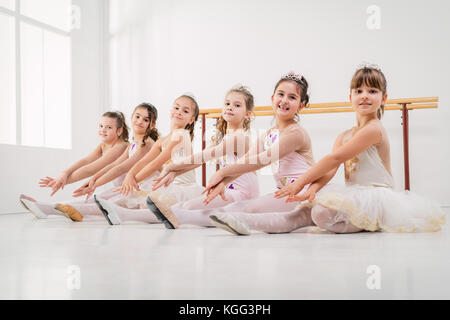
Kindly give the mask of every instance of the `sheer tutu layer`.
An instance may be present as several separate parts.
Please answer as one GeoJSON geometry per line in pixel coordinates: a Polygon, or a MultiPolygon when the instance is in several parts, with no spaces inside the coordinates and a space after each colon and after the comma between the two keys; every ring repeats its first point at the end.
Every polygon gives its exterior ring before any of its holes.
{"type": "MultiPolygon", "coordinates": [[[[403,232],[432,232],[439,231],[446,220],[446,216],[440,207],[436,202],[408,191],[397,192],[389,188],[383,187],[352,185],[348,186],[336,185],[328,185],[317,195],[314,203],[345,214],[353,225],[359,228],[369,231],[382,231],[398,233],[403,232]]],[[[299,206],[310,206],[310,204],[302,204],[299,206]]]]}

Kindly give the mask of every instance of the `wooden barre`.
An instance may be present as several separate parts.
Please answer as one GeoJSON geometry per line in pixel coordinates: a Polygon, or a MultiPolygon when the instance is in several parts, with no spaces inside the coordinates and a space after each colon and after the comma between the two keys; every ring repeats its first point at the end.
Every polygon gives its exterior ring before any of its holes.
{"type": "MultiPolygon", "coordinates": [[[[341,107],[339,108],[324,108],[318,109],[320,108],[314,109],[306,108],[299,112],[299,114],[318,114],[333,113],[354,112],[354,109],[350,107],[341,107]]],[[[425,109],[434,109],[438,108],[438,103],[433,103],[431,104],[408,104],[407,107],[408,110],[425,109]]],[[[385,111],[402,110],[403,107],[400,105],[385,105],[385,111]]],[[[254,112],[254,116],[269,116],[274,115],[274,111],[261,111],[257,112],[254,112]]],[[[212,113],[207,115],[206,114],[206,118],[219,118],[223,113],[212,113]]]]}
{"type": "MultiPolygon", "coordinates": [[[[435,102],[435,103],[439,102],[439,97],[424,97],[422,98],[414,98],[392,99],[387,101],[385,106],[394,105],[412,104],[423,103],[431,103],[435,102]]],[[[309,104],[307,109],[324,108],[332,108],[347,107],[351,107],[351,102],[332,102],[330,103],[313,103],[309,104]]],[[[212,109],[204,109],[200,110],[200,114],[206,114],[221,113],[223,108],[214,108],[212,109]]],[[[259,107],[254,107],[254,112],[265,111],[271,111],[273,107],[269,106],[261,106],[259,107]]]]}

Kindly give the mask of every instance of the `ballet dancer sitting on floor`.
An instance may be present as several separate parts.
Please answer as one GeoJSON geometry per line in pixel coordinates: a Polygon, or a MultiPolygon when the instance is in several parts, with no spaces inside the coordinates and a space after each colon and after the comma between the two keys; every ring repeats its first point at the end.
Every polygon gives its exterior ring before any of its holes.
{"type": "Polygon", "coordinates": [[[290,212],[286,213],[275,212],[252,216],[239,213],[216,214],[210,217],[223,229],[241,235],[249,235],[251,229],[271,233],[285,233],[307,226],[316,226],[332,233],[353,233],[363,231],[409,232],[429,232],[438,231],[445,222],[445,216],[439,205],[433,201],[408,191],[398,192],[393,190],[394,182],[391,172],[389,138],[381,121],[387,96],[386,78],[380,68],[374,65],[362,65],[355,73],[351,82],[350,100],[356,114],[356,125],[340,134],[335,141],[332,153],[326,156],[293,183],[275,193],[276,199],[286,198],[287,203],[303,202],[290,212]],[[326,185],[336,173],[342,163],[344,164],[346,185],[326,185]],[[300,195],[296,195],[309,184],[308,190],[300,195]]]}
{"type": "MultiPolygon", "coordinates": [[[[67,169],[62,172],[59,177],[55,179],[47,176],[39,181],[40,187],[47,187],[52,188],[51,197],[60,189],[64,189],[65,185],[71,184],[91,176],[117,159],[129,145],[128,140],[129,135],[128,130],[123,113],[119,112],[106,112],[101,118],[99,122],[98,134],[100,138],[101,142],[89,155],[79,160],[67,169]]],[[[54,209],[54,203],[37,201],[29,196],[21,195],[19,200],[26,210],[30,212],[40,219],[45,219],[49,215],[58,215],[62,213],[54,209]]],[[[102,195],[108,198],[114,194],[111,192],[102,195]]],[[[81,217],[73,217],[78,220],[81,217]]]]}
{"type": "MultiPolygon", "coordinates": [[[[155,127],[158,113],[156,108],[152,105],[148,103],[142,103],[136,107],[132,114],[131,121],[131,126],[133,130],[133,141],[118,159],[98,172],[89,180],[73,193],[74,197],[86,196],[86,201],[72,201],[68,203],[62,203],[56,204],[55,209],[60,211],[70,217],[75,216],[81,218],[75,221],[81,221],[84,215],[102,215],[94,200],[91,196],[96,189],[110,182],[112,186],[106,191],[97,196],[104,199],[104,194],[111,194],[113,190],[122,185],[126,174],[132,167],[135,164],[147,154],[160,135],[155,127]]],[[[125,198],[120,193],[116,191],[114,197],[106,197],[111,201],[125,207],[136,208],[136,204],[132,197],[125,198]]]]}
{"type": "MultiPolygon", "coordinates": [[[[212,176],[207,187],[203,193],[209,193],[203,203],[207,205],[212,202],[215,197],[219,195],[223,197],[228,185],[237,178],[244,174],[258,170],[272,164],[273,175],[278,188],[288,185],[310,168],[314,164],[310,138],[307,132],[298,122],[298,112],[307,105],[309,100],[307,80],[303,76],[290,73],[281,78],[277,83],[271,99],[276,122],[275,126],[259,137],[256,144],[251,146],[249,152],[235,163],[219,170],[212,176]]],[[[211,213],[240,211],[256,215],[269,211],[289,211],[295,208],[295,204],[274,198],[274,194],[271,193],[254,199],[239,201],[220,208],[199,210],[198,215],[204,215],[203,220],[211,213]]],[[[214,221],[210,221],[214,225],[218,224],[214,221]]]]}
{"type": "MultiPolygon", "coordinates": [[[[140,216],[140,221],[151,223],[159,223],[159,220],[147,209],[146,199],[152,192],[153,176],[166,164],[183,158],[192,153],[192,140],[194,136],[194,129],[199,113],[198,105],[194,97],[190,95],[183,95],[176,99],[170,112],[171,126],[171,131],[169,135],[158,140],[147,154],[139,161],[135,164],[127,174],[122,186],[116,189],[124,196],[128,199],[132,198],[134,203],[138,206],[132,209],[122,207],[110,201],[94,196],[96,202],[109,224],[113,225],[117,225],[124,221],[131,220],[135,220],[138,215],[140,216]]],[[[157,198],[164,202],[174,203],[187,200],[198,196],[201,192],[202,188],[196,184],[194,171],[190,170],[183,174],[176,177],[173,183],[169,186],[164,188],[157,198]]]]}
{"type": "MultiPolygon", "coordinates": [[[[165,166],[159,178],[155,180],[153,191],[170,184],[176,176],[187,170],[192,170],[211,160],[217,160],[222,168],[236,163],[238,159],[246,154],[249,150],[251,139],[249,132],[251,122],[250,117],[254,107],[254,97],[246,86],[236,85],[226,95],[221,117],[217,121],[215,134],[212,145],[201,152],[185,159],[178,164],[173,163],[165,166]]],[[[202,226],[211,226],[208,216],[204,210],[222,207],[230,203],[254,198],[259,196],[258,180],[254,171],[242,175],[230,183],[226,189],[224,198],[217,198],[205,206],[201,194],[196,198],[183,202],[179,202],[170,207],[166,204],[157,206],[160,214],[168,228],[175,229],[181,224],[192,224],[202,226]]]]}

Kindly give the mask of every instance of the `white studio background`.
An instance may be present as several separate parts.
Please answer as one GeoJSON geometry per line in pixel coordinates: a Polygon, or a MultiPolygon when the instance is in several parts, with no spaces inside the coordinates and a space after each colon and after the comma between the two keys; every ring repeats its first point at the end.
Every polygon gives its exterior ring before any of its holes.
{"type": "MultiPolygon", "coordinates": [[[[76,184],[67,186],[63,191],[57,193],[53,198],[49,198],[50,191],[39,188],[38,183],[39,179],[48,175],[54,177],[73,163],[93,150],[98,143],[97,130],[98,119],[105,109],[103,100],[102,90],[103,60],[102,56],[103,48],[103,27],[102,23],[104,11],[102,1],[82,0],[72,0],[72,4],[80,9],[81,15],[80,29],[74,29],[71,33],[71,122],[62,125],[72,126],[72,138],[71,149],[61,149],[0,144],[1,159],[0,174],[1,187],[0,204],[0,214],[8,213],[25,212],[18,202],[19,194],[24,193],[30,195],[40,200],[62,201],[70,198],[76,184]]],[[[56,121],[68,121],[58,117],[56,121]]],[[[0,43],[1,51],[4,45],[0,43]]]]}
{"type": "MultiPolygon", "coordinates": [[[[347,101],[351,77],[357,65],[363,61],[379,64],[387,75],[390,98],[440,96],[438,110],[418,110],[410,112],[410,161],[412,190],[439,201],[443,206],[449,206],[450,171],[448,167],[450,127],[449,92],[450,57],[449,22],[450,4],[447,0],[416,1],[284,0],[275,1],[239,0],[216,1],[212,0],[167,1],[161,0],[79,0],[73,2],[80,6],[82,15],[81,29],[74,32],[72,46],[72,150],[56,150],[0,145],[2,166],[0,177],[2,181],[2,202],[0,212],[21,212],[17,199],[20,193],[27,193],[47,201],[48,193],[36,187],[38,179],[47,175],[54,176],[73,162],[92,150],[97,142],[96,133],[97,121],[102,112],[112,109],[124,111],[129,118],[135,106],[144,101],[153,103],[159,110],[158,128],[164,135],[169,132],[169,110],[174,99],[185,92],[194,92],[202,109],[221,107],[226,91],[238,82],[251,87],[257,107],[269,105],[274,86],[282,74],[292,70],[304,74],[310,84],[311,102],[347,101]],[[367,23],[371,16],[366,10],[374,4],[380,9],[380,29],[369,29],[367,23]]],[[[337,134],[354,124],[354,114],[306,115],[300,120],[311,135],[316,161],[329,152],[337,134]]],[[[392,166],[398,190],[404,189],[401,112],[388,111],[383,120],[391,139],[392,166]]],[[[272,192],[275,186],[270,175],[260,174],[261,193],[272,192]]],[[[257,118],[253,125],[253,129],[264,130],[270,126],[272,118],[257,118]]],[[[76,184],[56,196],[57,200],[69,197],[76,184]]],[[[197,126],[196,150],[199,150],[200,127],[197,126]]],[[[335,179],[342,183],[342,170],[335,179]]],[[[212,128],[213,122],[208,120],[208,128],[212,128]]],[[[196,172],[200,184],[200,170],[196,172]]]]}
{"type": "MultiPolygon", "coordinates": [[[[237,83],[243,83],[251,88],[257,106],[269,105],[274,85],[281,75],[291,70],[303,73],[310,83],[312,102],[347,101],[351,77],[359,63],[366,61],[379,64],[386,74],[390,98],[440,96],[439,109],[410,111],[410,162],[412,190],[437,200],[443,205],[449,205],[450,171],[448,166],[450,129],[448,123],[450,116],[449,104],[450,44],[448,35],[450,30],[450,3],[446,1],[339,1],[325,0],[317,1],[281,0],[276,2],[249,0],[211,1],[207,0],[176,1],[109,0],[110,62],[110,87],[107,96],[112,107],[130,111],[143,100],[154,102],[160,113],[158,127],[164,134],[168,133],[168,113],[172,102],[181,93],[188,91],[195,93],[202,108],[220,107],[227,90],[237,83]],[[371,16],[366,10],[374,4],[380,9],[380,29],[369,29],[367,22],[371,16]]],[[[335,138],[340,132],[354,125],[354,114],[324,115],[305,115],[301,121],[311,135],[315,158],[319,159],[330,151],[335,138]]],[[[383,120],[391,140],[392,165],[398,191],[404,188],[401,112],[388,111],[383,120]]],[[[261,192],[272,192],[274,185],[270,176],[260,175],[261,192]]],[[[252,126],[256,129],[269,128],[272,118],[258,118],[252,126]]],[[[342,182],[342,169],[335,179],[342,182]]],[[[207,127],[213,127],[210,120],[207,127]]]]}

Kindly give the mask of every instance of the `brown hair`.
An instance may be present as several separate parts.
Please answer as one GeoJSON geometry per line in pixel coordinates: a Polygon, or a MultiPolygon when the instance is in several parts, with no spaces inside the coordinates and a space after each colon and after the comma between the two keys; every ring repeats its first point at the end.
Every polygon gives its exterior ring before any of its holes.
{"type": "Polygon", "coordinates": [[[145,134],[142,141],[142,147],[145,146],[147,138],[149,137],[155,141],[158,140],[158,139],[160,135],[158,131],[154,126],[152,129],[152,125],[156,124],[158,113],[157,109],[153,105],[149,103],[144,102],[137,106],[133,112],[133,114],[135,113],[137,109],[142,108],[146,109],[148,113],[150,119],[150,123],[146,130],[145,134]]]}
{"type": "MultiPolygon", "coordinates": [[[[293,72],[290,72],[282,77],[277,83],[275,86],[274,93],[275,93],[281,83],[289,81],[295,83],[300,92],[300,99],[301,103],[303,103],[305,107],[309,107],[309,101],[310,97],[308,93],[309,85],[307,81],[304,77],[303,75],[297,75],[293,72]]],[[[298,114],[297,113],[294,120],[298,120],[298,114]]]]}
{"type": "Polygon", "coordinates": [[[194,137],[194,134],[195,124],[198,119],[199,115],[199,107],[197,102],[195,98],[190,94],[184,94],[175,99],[177,100],[181,98],[185,98],[190,99],[194,106],[194,115],[193,113],[194,120],[191,124],[187,124],[185,128],[186,130],[190,130],[189,131],[191,139],[192,141],[194,137]]]}
{"type": "MultiPolygon", "coordinates": [[[[241,84],[238,84],[230,89],[227,93],[226,98],[229,94],[234,92],[242,94],[244,97],[247,112],[248,111],[253,112],[254,106],[254,98],[248,87],[241,84]]],[[[227,123],[221,114],[216,124],[216,135],[212,139],[214,144],[219,144],[222,140],[226,133],[227,129],[227,123]]],[[[244,121],[243,126],[246,131],[250,130],[251,119],[247,117],[244,121]]]]}
{"type": "Polygon", "coordinates": [[[122,134],[118,137],[125,142],[129,142],[129,129],[126,123],[125,117],[123,113],[119,111],[110,111],[105,113],[101,116],[116,119],[117,123],[117,130],[122,129],[122,134]]]}
{"type": "MultiPolygon", "coordinates": [[[[359,88],[364,85],[372,88],[376,88],[382,91],[383,97],[387,91],[387,82],[385,77],[382,71],[376,68],[366,66],[356,71],[352,79],[350,89],[355,89],[359,88]]],[[[384,113],[384,105],[382,104],[378,110],[377,113],[378,118],[381,119],[384,113]]]]}

